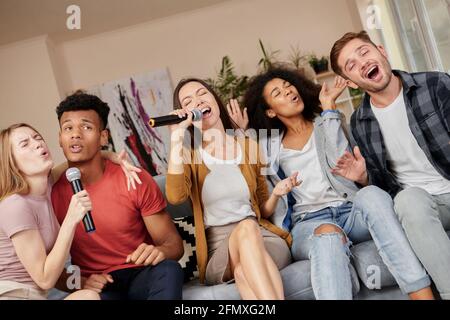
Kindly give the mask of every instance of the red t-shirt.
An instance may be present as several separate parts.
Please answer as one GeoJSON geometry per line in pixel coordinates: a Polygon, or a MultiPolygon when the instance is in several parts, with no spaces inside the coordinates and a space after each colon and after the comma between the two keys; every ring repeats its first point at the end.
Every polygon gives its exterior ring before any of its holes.
{"type": "MultiPolygon", "coordinates": [[[[87,234],[81,221],[77,227],[71,249],[72,264],[79,266],[84,277],[92,274],[107,273],[124,268],[136,267],[136,265],[126,263],[127,256],[135,251],[141,243],[153,244],[142,218],[161,211],[166,207],[166,203],[160,190],[150,174],[144,170],[139,174],[142,184],[136,184],[136,189],[127,190],[126,178],[120,166],[106,160],[105,170],[101,180],[91,185],[82,186],[88,191],[93,207],[91,213],[96,229],[93,233],[87,234]]],[[[67,212],[70,201],[73,194],[72,187],[63,174],[53,187],[52,194],[52,202],[57,219],[62,224],[67,212]]]]}

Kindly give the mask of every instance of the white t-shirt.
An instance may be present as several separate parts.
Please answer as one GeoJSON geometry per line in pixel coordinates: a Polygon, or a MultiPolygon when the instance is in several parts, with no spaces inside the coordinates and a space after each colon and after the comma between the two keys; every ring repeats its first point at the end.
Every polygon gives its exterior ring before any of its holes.
{"type": "Polygon", "coordinates": [[[204,210],[204,220],[205,228],[213,226],[221,226],[240,221],[249,216],[256,216],[251,205],[249,188],[245,179],[238,165],[241,161],[242,157],[242,152],[239,145],[236,159],[227,160],[217,159],[201,148],[200,151],[203,161],[210,171],[204,181],[202,189],[202,199],[204,210]]]}
{"type": "Polygon", "coordinates": [[[437,195],[450,192],[450,181],[446,179],[436,171],[417,142],[410,129],[406,109],[403,93],[403,88],[398,97],[388,106],[384,108],[377,108],[371,102],[371,108],[380,126],[380,127],[387,153],[387,161],[389,162],[392,172],[403,188],[414,187],[422,188],[432,195],[437,195]]]}
{"type": "Polygon", "coordinates": [[[287,149],[282,144],[279,158],[280,160],[280,166],[286,176],[291,176],[295,171],[299,171],[298,175],[303,182],[299,186],[292,188],[292,194],[296,202],[293,208],[293,214],[303,216],[305,213],[318,211],[327,207],[338,207],[346,201],[336,193],[323,175],[317,153],[314,135],[313,133],[310,138],[302,150],[287,149]]]}

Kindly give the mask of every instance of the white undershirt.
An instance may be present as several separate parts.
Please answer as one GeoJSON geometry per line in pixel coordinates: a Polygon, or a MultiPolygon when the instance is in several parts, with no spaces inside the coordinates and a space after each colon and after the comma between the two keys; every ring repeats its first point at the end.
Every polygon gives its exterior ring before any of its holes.
{"type": "Polygon", "coordinates": [[[379,124],[383,138],[387,153],[387,160],[394,175],[403,188],[414,187],[422,188],[432,195],[437,195],[450,192],[450,181],[446,179],[436,171],[417,142],[410,129],[406,109],[403,93],[403,88],[398,97],[388,106],[384,108],[377,108],[371,102],[371,108],[379,124]]]}
{"type": "Polygon", "coordinates": [[[238,144],[238,154],[235,159],[227,160],[217,159],[201,148],[200,151],[203,161],[210,171],[204,181],[202,189],[202,199],[204,210],[204,220],[205,228],[213,226],[221,226],[240,221],[249,216],[256,216],[251,205],[249,188],[245,179],[239,167],[242,157],[242,150],[238,144]]]}
{"type": "Polygon", "coordinates": [[[336,193],[326,179],[324,178],[318,157],[315,143],[314,132],[302,150],[287,149],[282,144],[280,155],[280,166],[286,176],[292,175],[295,171],[299,171],[299,178],[304,181],[300,185],[292,189],[292,194],[296,202],[293,207],[294,213],[303,216],[305,213],[318,211],[327,207],[338,207],[346,201],[336,193]]]}

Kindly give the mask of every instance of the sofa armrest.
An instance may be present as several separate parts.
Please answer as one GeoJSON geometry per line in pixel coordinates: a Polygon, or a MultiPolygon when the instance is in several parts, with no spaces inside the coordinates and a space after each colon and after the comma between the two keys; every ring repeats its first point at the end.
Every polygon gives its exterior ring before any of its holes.
{"type": "Polygon", "coordinates": [[[166,200],[167,204],[167,211],[172,217],[173,218],[178,218],[186,216],[191,216],[193,215],[192,208],[190,200],[188,200],[183,203],[179,205],[173,205],[167,202],[165,191],[166,176],[164,175],[159,175],[153,177],[159,188],[163,194],[166,200]]]}

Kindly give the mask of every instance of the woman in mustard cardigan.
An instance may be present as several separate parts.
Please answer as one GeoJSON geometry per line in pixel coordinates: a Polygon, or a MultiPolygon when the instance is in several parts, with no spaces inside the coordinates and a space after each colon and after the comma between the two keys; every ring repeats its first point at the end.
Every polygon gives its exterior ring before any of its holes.
{"type": "Polygon", "coordinates": [[[291,262],[289,247],[291,239],[288,233],[265,220],[274,212],[278,199],[299,184],[296,173],[278,183],[273,192],[269,195],[265,179],[261,172],[263,166],[257,144],[250,139],[234,135],[232,123],[220,99],[210,86],[200,79],[191,78],[180,81],[174,92],[174,113],[181,117],[188,114],[188,118],[180,123],[169,127],[171,132],[171,147],[166,186],[166,193],[168,201],[173,204],[179,204],[190,198],[193,205],[198,264],[201,281],[212,285],[235,280],[239,293],[243,299],[284,299],[283,287],[279,271],[291,262]],[[191,112],[194,108],[201,110],[203,115],[202,120],[193,122],[191,112]]]}

